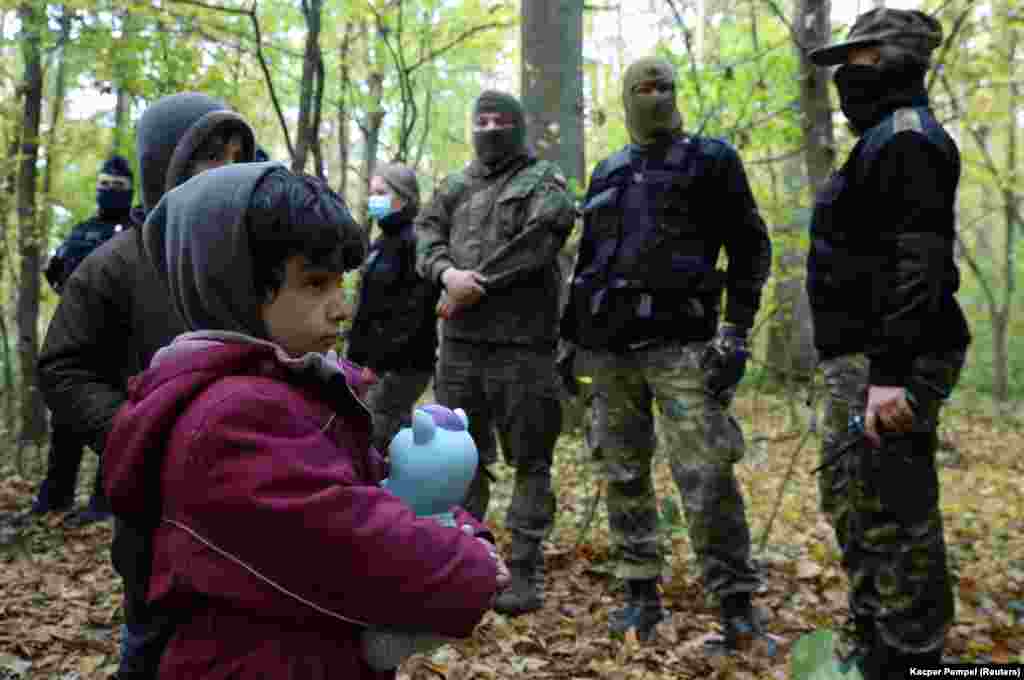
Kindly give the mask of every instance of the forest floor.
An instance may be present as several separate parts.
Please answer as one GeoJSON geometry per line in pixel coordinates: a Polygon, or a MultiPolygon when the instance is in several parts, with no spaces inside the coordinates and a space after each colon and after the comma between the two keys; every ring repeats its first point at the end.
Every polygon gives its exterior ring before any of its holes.
{"type": "MultiPolygon", "coordinates": [[[[674,485],[663,452],[657,455],[656,486],[661,500],[664,542],[672,551],[664,572],[663,594],[672,619],[659,625],[651,643],[639,644],[633,636],[610,640],[606,627],[609,612],[619,606],[622,594],[609,574],[607,517],[604,502],[592,503],[601,478],[583,451],[579,432],[565,434],[559,441],[554,472],[560,512],[546,549],[546,602],[542,611],[514,619],[488,612],[472,638],[443,648],[431,655],[413,657],[400,672],[401,680],[491,680],[505,678],[607,678],[613,680],[716,678],[744,680],[788,678],[791,646],[800,636],[817,629],[840,627],[846,616],[846,584],[832,534],[817,508],[816,465],[818,438],[785,431],[787,408],[779,399],[759,394],[738,399],[735,409],[747,435],[748,453],[737,469],[747,502],[756,558],[767,584],[755,601],[768,615],[766,627],[778,650],[770,657],[769,645],[757,640],[732,657],[709,658],[702,652],[703,642],[717,632],[716,614],[703,595],[674,485]],[[790,467],[792,471],[773,521],[773,511],[790,467]],[[764,549],[760,549],[770,520],[772,528],[764,549]]],[[[70,530],[59,513],[13,526],[9,519],[29,506],[38,475],[29,480],[15,475],[5,455],[0,484],[0,678],[79,680],[106,679],[116,668],[121,588],[109,562],[110,522],[70,530]]],[[[943,423],[942,508],[951,563],[957,582],[957,618],[946,644],[947,656],[962,661],[1023,662],[1024,654],[1024,430],[1020,416],[1009,418],[974,407],[969,411],[952,408],[943,423]]],[[[500,522],[509,501],[511,469],[498,465],[500,481],[490,508],[501,546],[509,540],[500,522]]],[[[81,477],[79,500],[83,502],[92,473],[88,468],[81,477]]]]}

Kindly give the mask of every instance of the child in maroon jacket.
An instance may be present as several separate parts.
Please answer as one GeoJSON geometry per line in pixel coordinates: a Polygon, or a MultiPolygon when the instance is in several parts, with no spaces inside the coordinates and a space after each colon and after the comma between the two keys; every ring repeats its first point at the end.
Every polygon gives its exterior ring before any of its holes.
{"type": "Polygon", "coordinates": [[[455,509],[457,527],[447,528],[415,513],[379,484],[387,471],[370,443],[371,419],[361,399],[368,376],[332,352],[344,308],[340,286],[342,273],[361,264],[366,249],[361,232],[338,197],[315,179],[293,175],[277,162],[232,165],[202,174],[166,195],[142,229],[146,253],[168,285],[173,302],[190,330],[158,353],[149,369],[131,381],[129,401],[118,413],[104,453],[105,484],[115,512],[149,517],[155,530],[155,549],[149,596],[181,621],[161,662],[160,679],[221,680],[238,677],[289,680],[391,678],[395,671],[373,672],[361,656],[358,633],[366,626],[389,626],[462,638],[469,635],[508,578],[485,530],[461,509],[455,509]]]}

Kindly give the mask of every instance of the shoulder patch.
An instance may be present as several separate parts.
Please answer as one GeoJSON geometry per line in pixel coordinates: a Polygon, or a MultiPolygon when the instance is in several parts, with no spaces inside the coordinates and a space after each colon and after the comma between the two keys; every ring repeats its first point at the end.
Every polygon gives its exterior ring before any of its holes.
{"type": "Polygon", "coordinates": [[[897,134],[904,131],[912,131],[920,133],[924,133],[924,128],[920,113],[916,110],[912,108],[900,108],[895,111],[893,115],[893,133],[897,134]]]}

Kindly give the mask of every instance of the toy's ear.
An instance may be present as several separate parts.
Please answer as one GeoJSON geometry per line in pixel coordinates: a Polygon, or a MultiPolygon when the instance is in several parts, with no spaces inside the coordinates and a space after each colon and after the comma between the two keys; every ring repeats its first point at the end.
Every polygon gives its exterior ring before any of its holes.
{"type": "Polygon", "coordinates": [[[423,445],[432,439],[435,433],[436,426],[432,417],[429,413],[416,409],[413,414],[413,422],[412,426],[413,434],[413,440],[416,445],[423,445]]]}
{"type": "Polygon", "coordinates": [[[464,426],[468,429],[468,417],[465,411],[461,408],[457,408],[453,411],[459,418],[462,422],[464,426]]]}

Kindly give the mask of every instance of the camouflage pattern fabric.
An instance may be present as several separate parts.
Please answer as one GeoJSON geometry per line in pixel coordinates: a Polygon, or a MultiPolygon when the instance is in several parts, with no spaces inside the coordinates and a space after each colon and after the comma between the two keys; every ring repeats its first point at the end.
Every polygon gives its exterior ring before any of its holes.
{"type": "Polygon", "coordinates": [[[608,482],[607,502],[617,578],[642,579],[660,577],[663,562],[657,528],[657,501],[650,471],[657,441],[664,447],[684,508],[690,540],[698,559],[705,587],[720,598],[731,593],[756,591],[762,583],[750,558],[750,534],[745,515],[745,504],[732,467],[745,453],[742,431],[727,409],[732,393],[717,401],[705,388],[706,375],[700,364],[705,342],[665,344],[622,355],[581,349],[576,364],[577,376],[590,376],[594,393],[590,428],[585,437],[589,450],[603,465],[608,482]]]}
{"type": "MultiPolygon", "coordinates": [[[[936,429],[943,398],[955,387],[965,358],[961,351],[915,358],[908,389],[918,401],[916,428],[908,434],[883,436],[883,447],[877,450],[860,444],[820,471],[819,486],[821,506],[835,532],[850,581],[849,605],[854,615],[874,619],[876,631],[887,645],[905,653],[924,653],[941,647],[954,615],[954,599],[947,566],[942,520],[938,505],[939,484],[935,461],[937,442],[936,429]]],[[[848,431],[849,416],[865,413],[869,360],[864,354],[851,354],[822,362],[827,390],[822,451],[822,461],[832,460],[852,435],[848,431]]]]}
{"type": "Polygon", "coordinates": [[[372,442],[379,452],[386,455],[388,446],[397,432],[404,427],[411,427],[413,406],[426,389],[432,377],[432,371],[388,371],[378,375],[378,381],[369,388],[366,399],[367,404],[373,415],[373,425],[372,442]]]}
{"type": "Polygon", "coordinates": [[[510,160],[502,170],[487,174],[476,161],[464,171],[447,177],[416,220],[417,246],[417,270],[424,278],[435,282],[447,266],[477,271],[487,277],[486,294],[477,305],[461,310],[443,326],[444,337],[479,342],[531,345],[541,343],[556,344],[561,278],[557,257],[574,224],[575,208],[559,168],[551,162],[524,158],[510,160]]]}
{"type": "MultiPolygon", "coordinates": [[[[513,542],[526,546],[536,545],[548,534],[553,522],[556,503],[551,487],[550,471],[555,443],[561,431],[562,413],[555,380],[553,351],[514,345],[493,345],[452,340],[443,340],[434,388],[438,402],[450,408],[464,408],[469,420],[469,430],[478,448],[481,468],[497,461],[496,429],[506,462],[517,469],[513,496],[506,518],[506,526],[514,536],[525,540],[513,542]]],[[[511,564],[517,561],[517,555],[510,554],[507,561],[511,564]]],[[[487,503],[484,499],[481,515],[485,513],[487,503]]]]}

